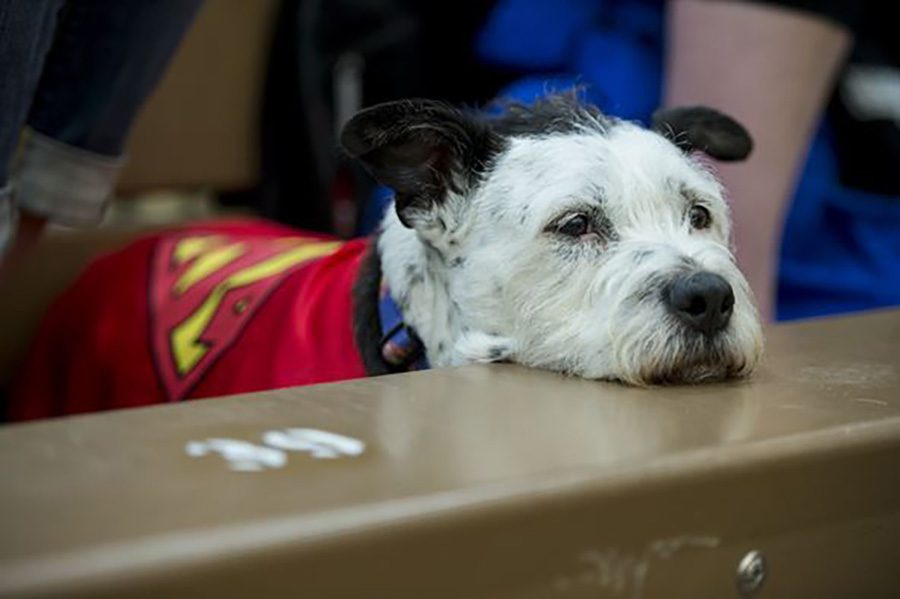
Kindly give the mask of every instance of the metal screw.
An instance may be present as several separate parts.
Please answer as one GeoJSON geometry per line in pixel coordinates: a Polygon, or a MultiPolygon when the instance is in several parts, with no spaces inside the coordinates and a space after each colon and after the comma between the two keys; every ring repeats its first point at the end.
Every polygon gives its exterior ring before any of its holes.
{"type": "Polygon", "coordinates": [[[737,584],[738,590],[743,597],[750,597],[755,595],[762,586],[766,578],[767,570],[765,558],[761,551],[756,550],[752,550],[745,555],[739,562],[737,570],[737,584]]]}

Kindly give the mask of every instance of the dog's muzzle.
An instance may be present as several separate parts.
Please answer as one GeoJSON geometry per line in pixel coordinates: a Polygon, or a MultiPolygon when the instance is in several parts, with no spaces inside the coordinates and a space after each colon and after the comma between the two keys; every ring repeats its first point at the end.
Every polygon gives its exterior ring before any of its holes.
{"type": "Polygon", "coordinates": [[[665,302],[668,310],[691,330],[707,335],[713,335],[723,330],[729,322],[732,314],[735,300],[732,286],[722,276],[706,271],[678,275],[671,281],[665,294],[665,302]]]}

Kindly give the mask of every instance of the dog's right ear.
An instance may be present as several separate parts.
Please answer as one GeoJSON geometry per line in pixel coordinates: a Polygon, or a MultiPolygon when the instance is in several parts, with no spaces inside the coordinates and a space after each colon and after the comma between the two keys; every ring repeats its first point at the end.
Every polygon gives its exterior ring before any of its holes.
{"type": "Polygon", "coordinates": [[[401,100],[377,105],[359,112],[343,127],[340,142],[349,155],[360,160],[377,181],[394,189],[397,214],[405,226],[410,227],[423,221],[428,221],[450,192],[461,193],[472,183],[494,153],[502,147],[502,139],[483,122],[443,103],[427,100],[401,100]]]}

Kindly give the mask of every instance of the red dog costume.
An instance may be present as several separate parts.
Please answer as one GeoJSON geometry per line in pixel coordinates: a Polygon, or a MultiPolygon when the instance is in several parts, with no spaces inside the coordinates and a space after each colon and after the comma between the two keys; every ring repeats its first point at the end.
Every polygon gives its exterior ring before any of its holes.
{"type": "Polygon", "coordinates": [[[362,377],[366,374],[354,341],[351,291],[369,241],[364,239],[342,242],[261,222],[224,223],[193,226],[147,237],[93,263],[47,313],[10,402],[10,419],[22,420],[116,408],[130,407],[362,377]]]}

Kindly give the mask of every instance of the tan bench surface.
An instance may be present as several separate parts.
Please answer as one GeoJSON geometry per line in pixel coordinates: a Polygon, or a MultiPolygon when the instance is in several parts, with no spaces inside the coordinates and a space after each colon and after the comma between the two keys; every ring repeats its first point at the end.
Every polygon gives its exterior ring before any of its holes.
{"type": "Polygon", "coordinates": [[[634,390],[617,384],[577,380],[509,365],[465,367],[57,420],[0,428],[0,595],[222,596],[399,597],[736,597],[735,569],[750,548],[765,552],[769,571],[760,597],[890,596],[900,588],[900,311],[776,326],[768,330],[766,362],[749,382],[634,390]],[[274,450],[278,438],[298,443],[293,427],[326,431],[364,442],[362,452],[323,447],[274,450]],[[244,463],[203,451],[210,438],[247,442],[253,454],[244,463]]]}

